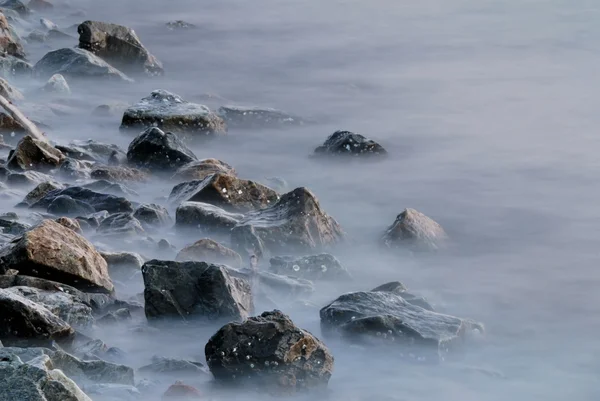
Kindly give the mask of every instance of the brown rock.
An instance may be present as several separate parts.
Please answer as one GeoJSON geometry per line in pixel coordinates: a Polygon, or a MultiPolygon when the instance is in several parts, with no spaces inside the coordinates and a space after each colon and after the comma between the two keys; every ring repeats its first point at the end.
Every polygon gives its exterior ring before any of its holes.
{"type": "Polygon", "coordinates": [[[25,57],[25,53],[22,44],[18,40],[13,37],[10,28],[9,24],[4,14],[0,13],[0,52],[19,58],[24,59],[25,57]]]}
{"type": "Polygon", "coordinates": [[[436,249],[440,247],[447,238],[445,231],[439,224],[430,218],[414,209],[407,208],[400,214],[399,214],[394,222],[386,231],[381,240],[384,245],[391,248],[404,247],[410,247],[414,249],[436,249]]]}
{"type": "Polygon", "coordinates": [[[49,182],[44,182],[38,185],[25,196],[23,202],[31,206],[46,196],[50,192],[54,190],[60,189],[64,189],[64,186],[55,182],[47,181],[49,182]]]}
{"type": "Polygon", "coordinates": [[[199,390],[192,386],[184,384],[182,381],[177,381],[172,385],[171,385],[163,395],[162,398],[163,401],[178,400],[186,399],[184,400],[203,399],[202,395],[199,390]]]}
{"type": "Polygon", "coordinates": [[[177,261],[203,261],[208,263],[225,264],[234,267],[242,267],[242,258],[238,253],[230,249],[211,239],[204,238],[182,249],[178,254],[176,258],[177,261]]]}
{"type": "Polygon", "coordinates": [[[37,140],[28,135],[19,142],[16,148],[7,161],[7,167],[14,170],[30,170],[47,171],[57,167],[61,164],[64,159],[64,155],[57,149],[45,142],[37,140]]]}
{"type": "Polygon", "coordinates": [[[78,221],[77,220],[66,217],[61,217],[55,220],[55,221],[65,227],[68,228],[77,233],[80,234],[82,233],[81,227],[78,221]]]}

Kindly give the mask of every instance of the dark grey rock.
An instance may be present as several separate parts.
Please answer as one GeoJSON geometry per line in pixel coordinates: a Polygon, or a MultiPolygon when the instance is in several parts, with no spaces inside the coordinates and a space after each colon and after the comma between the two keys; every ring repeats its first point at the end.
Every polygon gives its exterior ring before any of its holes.
{"type": "Polygon", "coordinates": [[[113,195],[118,197],[133,196],[138,196],[137,192],[121,183],[117,183],[104,180],[98,180],[84,185],[81,187],[105,194],[113,195]]]}
{"type": "Polygon", "coordinates": [[[31,136],[27,135],[19,141],[15,150],[11,152],[7,161],[6,167],[12,170],[20,171],[29,170],[34,170],[46,172],[59,166],[64,161],[64,155],[57,149],[46,142],[32,138],[31,136]]]}
{"type": "Polygon", "coordinates": [[[74,356],[62,351],[56,351],[51,358],[54,367],[61,370],[67,375],[82,384],[90,383],[106,383],[134,385],[134,372],[132,368],[125,366],[99,360],[89,361],[83,361],[74,356]]]}
{"type": "Polygon", "coordinates": [[[73,217],[90,214],[95,212],[95,209],[89,204],[85,202],[71,198],[70,196],[65,195],[61,195],[56,197],[52,200],[48,206],[47,211],[49,213],[58,216],[71,216],[73,217]]]}
{"type": "Polygon", "coordinates": [[[395,221],[386,231],[381,240],[386,247],[393,248],[405,247],[414,250],[434,250],[442,247],[447,239],[445,231],[438,223],[425,215],[413,209],[408,208],[398,215],[395,221]]]}
{"type": "Polygon", "coordinates": [[[168,226],[172,224],[172,219],[168,212],[166,208],[156,204],[142,204],[135,210],[133,216],[138,219],[144,228],[158,228],[168,226]]]}
{"type": "Polygon", "coordinates": [[[109,216],[101,222],[97,230],[98,233],[103,235],[118,236],[120,237],[129,235],[134,236],[141,234],[145,232],[139,220],[138,220],[130,213],[117,213],[109,216]]]}
{"type": "MultiPolygon", "coordinates": [[[[6,183],[12,187],[34,187],[45,182],[53,182],[54,180],[51,176],[37,171],[33,171],[29,171],[17,172],[10,173],[6,178],[6,183]]],[[[55,183],[56,186],[60,184],[55,183]]]]}
{"type": "Polygon", "coordinates": [[[67,180],[85,180],[90,178],[91,173],[90,162],[82,161],[71,158],[66,158],[60,166],[56,174],[67,180]]]}
{"type": "Polygon", "coordinates": [[[231,213],[213,205],[197,202],[183,202],[176,210],[176,227],[186,229],[199,229],[203,232],[210,233],[227,233],[241,221],[242,221],[245,215],[238,213],[231,213]]]}
{"type": "Polygon", "coordinates": [[[302,278],[310,280],[349,280],[352,278],[350,274],[333,255],[325,253],[321,254],[301,257],[299,258],[288,256],[275,257],[270,259],[270,270],[275,273],[302,278]]]}
{"type": "Polygon", "coordinates": [[[396,281],[384,284],[370,291],[373,292],[389,292],[394,294],[399,295],[403,298],[409,303],[423,308],[430,311],[434,311],[433,306],[423,297],[412,293],[400,282],[396,281]]]}
{"type": "Polygon", "coordinates": [[[287,126],[296,126],[301,125],[305,122],[298,117],[277,109],[269,108],[234,106],[223,106],[218,109],[218,114],[225,120],[229,127],[254,129],[259,128],[279,128],[287,126]]]}
{"type": "Polygon", "coordinates": [[[64,189],[64,185],[52,181],[48,181],[39,184],[24,197],[23,203],[29,206],[33,205],[41,199],[50,192],[56,190],[64,189]]]}
{"type": "Polygon", "coordinates": [[[18,221],[9,220],[4,218],[0,218],[0,232],[4,234],[14,235],[16,236],[21,235],[32,228],[31,225],[17,222],[18,221]]]}
{"type": "Polygon", "coordinates": [[[187,30],[196,28],[196,25],[186,22],[182,20],[178,20],[174,21],[171,21],[166,23],[167,28],[170,30],[187,30]]]}
{"type": "Polygon", "coordinates": [[[57,145],[56,148],[60,150],[68,157],[80,160],[94,161],[107,164],[109,159],[115,151],[121,157],[125,157],[125,152],[120,148],[117,145],[101,143],[93,140],[76,140],[67,145],[57,145]]]}
{"type": "Polygon", "coordinates": [[[27,17],[31,12],[31,11],[28,6],[25,5],[22,1],[18,0],[8,0],[3,2],[0,6],[0,7],[16,11],[21,17],[27,17]]]}
{"type": "Polygon", "coordinates": [[[31,76],[33,69],[32,65],[25,61],[13,56],[8,55],[4,56],[0,56],[0,74],[5,77],[27,77],[31,76]]]}
{"type": "Polygon", "coordinates": [[[349,131],[337,131],[329,136],[322,146],[317,147],[315,150],[315,155],[338,155],[366,157],[369,156],[383,156],[387,154],[387,151],[379,144],[371,140],[366,138],[362,135],[353,133],[349,131]]]}
{"type": "Polygon", "coordinates": [[[149,175],[144,171],[134,168],[123,166],[106,166],[101,165],[97,166],[94,166],[90,174],[91,178],[99,180],[106,180],[112,182],[144,182],[149,179],[149,175]]]}
{"type": "Polygon", "coordinates": [[[68,196],[72,198],[89,204],[98,212],[105,210],[110,213],[133,212],[133,208],[131,202],[124,198],[100,193],[84,188],[75,186],[64,189],[55,190],[50,192],[30,207],[35,208],[39,208],[46,209],[51,204],[53,200],[60,196],[68,196]]]}

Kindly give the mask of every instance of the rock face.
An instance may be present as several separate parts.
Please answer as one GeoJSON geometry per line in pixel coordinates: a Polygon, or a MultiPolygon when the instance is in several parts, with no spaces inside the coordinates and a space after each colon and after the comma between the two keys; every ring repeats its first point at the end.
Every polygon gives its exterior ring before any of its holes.
{"type": "Polygon", "coordinates": [[[95,21],[86,21],[78,26],[79,40],[79,47],[83,49],[88,50],[120,69],[129,73],[144,73],[151,76],[164,74],[164,70],[161,62],[148,52],[133,30],[124,26],[114,24],[95,21]]]}
{"type": "Polygon", "coordinates": [[[187,164],[178,169],[173,176],[172,179],[179,182],[195,180],[202,180],[210,175],[219,173],[231,176],[237,176],[234,168],[225,162],[215,159],[202,159],[204,160],[195,161],[187,164]]]}
{"type": "Polygon", "coordinates": [[[47,143],[35,139],[28,135],[20,140],[16,148],[7,161],[7,167],[14,170],[36,170],[45,172],[57,167],[61,164],[64,159],[64,155],[57,149],[47,143]]]}
{"type": "Polygon", "coordinates": [[[391,248],[404,247],[408,247],[414,249],[436,249],[442,246],[447,237],[446,233],[440,225],[430,218],[423,214],[411,208],[405,210],[399,214],[393,224],[386,231],[381,240],[384,245],[391,248]]]}
{"type": "Polygon", "coordinates": [[[401,296],[392,292],[378,291],[349,293],[341,296],[320,311],[322,329],[329,332],[338,331],[346,338],[357,341],[380,341],[388,345],[392,345],[406,348],[414,354],[428,353],[435,358],[440,351],[444,351],[463,340],[470,331],[475,330],[483,331],[483,326],[473,321],[430,311],[410,303],[401,296]]]}
{"type": "Polygon", "coordinates": [[[213,320],[243,320],[251,313],[253,306],[252,295],[248,282],[238,278],[231,277],[225,267],[201,262],[178,262],[151,260],[142,267],[145,288],[144,293],[146,315],[148,319],[155,319],[163,317],[176,317],[187,319],[195,317],[213,320]]]}
{"type": "Polygon", "coordinates": [[[284,254],[296,251],[308,251],[330,246],[343,240],[344,234],[339,224],[322,210],[314,194],[305,188],[301,187],[283,195],[279,201],[271,207],[261,210],[247,213],[242,221],[233,228],[231,234],[233,249],[244,255],[245,250],[252,249],[256,254],[261,255],[267,251],[274,254],[284,254]]]}
{"type": "Polygon", "coordinates": [[[333,370],[334,358],[325,345],[310,333],[295,326],[289,317],[276,310],[271,312],[264,312],[261,316],[252,317],[241,323],[229,323],[212,336],[205,348],[205,354],[208,365],[216,380],[220,382],[251,385],[275,394],[300,392],[309,390],[326,388],[333,370]]]}
{"type": "Polygon", "coordinates": [[[17,241],[13,241],[10,247],[6,247],[0,250],[0,271],[4,272],[9,269],[16,269],[22,274],[38,277],[47,278],[82,289],[101,292],[110,292],[114,289],[109,277],[106,262],[102,257],[86,239],[69,229],[51,220],[45,220],[37,227],[26,233],[17,241]]]}
{"type": "Polygon", "coordinates": [[[315,155],[335,155],[358,156],[382,156],[388,154],[382,146],[375,142],[366,138],[362,135],[353,133],[348,131],[337,131],[329,136],[322,146],[317,147],[315,150],[315,155]]]}
{"type": "Polygon", "coordinates": [[[169,200],[175,204],[191,201],[209,203],[229,211],[236,212],[243,212],[265,208],[271,204],[276,203],[279,198],[278,194],[273,190],[263,185],[247,180],[243,180],[236,177],[223,174],[214,174],[207,177],[203,180],[196,180],[182,183],[175,186],[169,196],[169,200]]]}
{"type": "Polygon", "coordinates": [[[312,280],[351,280],[351,275],[332,254],[325,254],[314,255],[297,258],[288,256],[276,257],[270,259],[270,270],[277,274],[287,275],[312,280]]]}
{"type": "Polygon", "coordinates": [[[148,129],[134,139],[130,144],[127,153],[127,157],[129,164],[142,168],[146,168],[152,171],[163,172],[171,172],[188,163],[196,160],[196,156],[171,132],[163,132],[160,128],[153,127],[148,129]]]}
{"type": "Polygon", "coordinates": [[[67,78],[74,79],[93,79],[106,80],[120,82],[134,82],[123,73],[110,65],[103,60],[92,53],[86,50],[75,48],[64,48],[49,52],[39,61],[33,66],[33,75],[42,79],[47,79],[56,74],[60,74],[67,78]]]}
{"type": "Polygon", "coordinates": [[[0,13],[0,51],[5,54],[19,58],[24,59],[25,57],[25,53],[22,44],[18,40],[14,38],[11,31],[10,26],[4,14],[0,13]]]}
{"type": "Polygon", "coordinates": [[[303,121],[298,117],[289,114],[280,110],[269,108],[248,107],[236,106],[223,106],[218,109],[218,113],[227,123],[229,127],[244,128],[277,128],[285,126],[293,126],[302,125],[303,121]]]}
{"type": "Polygon", "coordinates": [[[144,98],[138,103],[128,108],[123,115],[121,129],[133,129],[140,130],[155,126],[164,130],[179,133],[192,133],[194,138],[205,137],[213,137],[226,133],[226,126],[223,120],[206,106],[187,102],[177,95],[164,90],[154,90],[149,97],[144,98]]]}
{"type": "Polygon", "coordinates": [[[228,212],[218,207],[206,203],[196,202],[183,202],[176,210],[176,227],[181,228],[196,229],[200,228],[202,232],[211,233],[227,233],[244,218],[243,214],[228,212]]]}
{"type": "Polygon", "coordinates": [[[236,252],[226,247],[211,239],[205,238],[183,248],[178,254],[176,259],[179,261],[203,261],[208,263],[225,264],[237,268],[242,267],[242,260],[240,255],[236,252]]]}
{"type": "Polygon", "coordinates": [[[48,193],[30,207],[37,208],[47,209],[52,202],[59,196],[67,196],[79,201],[84,202],[90,205],[98,212],[105,210],[110,213],[133,212],[133,208],[130,201],[125,198],[119,197],[112,195],[108,195],[92,191],[92,190],[80,187],[68,187],[70,188],[55,190],[48,193]]]}
{"type": "Polygon", "coordinates": [[[67,341],[72,338],[74,331],[68,324],[44,307],[8,290],[0,289],[0,340],[6,345],[41,345],[48,344],[52,341],[67,341]]]}

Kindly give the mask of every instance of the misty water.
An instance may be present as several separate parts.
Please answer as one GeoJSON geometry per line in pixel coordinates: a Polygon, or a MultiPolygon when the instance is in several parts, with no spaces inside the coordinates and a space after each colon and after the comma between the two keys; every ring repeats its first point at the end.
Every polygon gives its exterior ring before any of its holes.
{"type": "MultiPolygon", "coordinates": [[[[337,359],[325,400],[591,400],[599,398],[600,275],[598,271],[600,227],[597,180],[600,171],[598,125],[600,46],[600,4],[587,1],[479,1],[475,0],[373,1],[258,0],[72,1],[67,10],[85,10],[86,17],[69,16],[64,7],[45,15],[74,36],[72,42],[26,45],[32,63],[52,49],[77,45],[76,25],[87,18],[133,27],[147,48],[165,64],[166,76],[138,80],[134,85],[74,84],[72,97],[61,102],[65,115],[47,112],[31,91],[43,82],[15,81],[31,103],[22,107],[33,119],[45,123],[48,138],[64,145],[74,139],[93,139],[126,147],[133,137],[119,131],[120,116],[92,117],[94,107],[110,102],[132,104],[156,89],[165,89],[214,109],[225,104],[276,107],[315,122],[295,129],[230,130],[226,138],[191,146],[198,158],[218,158],[234,166],[240,177],[267,183],[267,176],[285,178],[289,190],[303,185],[315,193],[325,211],[338,221],[350,238],[350,245],[333,252],[355,277],[353,283],[318,284],[309,306],[281,305],[297,324],[323,339],[337,359]],[[411,364],[384,350],[353,347],[321,335],[318,309],[346,291],[367,290],[391,280],[401,280],[409,289],[428,298],[439,311],[484,322],[486,337],[442,364],[411,364]],[[436,254],[384,253],[375,242],[405,207],[413,207],[439,222],[452,238],[449,248],[436,254]],[[319,162],[307,156],[337,129],[352,130],[380,142],[391,156],[376,162],[319,162]],[[164,24],[179,18],[198,26],[193,30],[169,31],[164,24]]],[[[203,360],[205,343],[217,326],[202,328],[166,328],[159,334],[135,334],[128,326],[87,333],[127,352],[126,364],[136,368],[148,363],[152,354],[203,360]]],[[[162,201],[175,183],[159,180],[137,188],[137,202],[162,201]]],[[[208,377],[198,387],[213,399],[262,399],[266,396],[215,389],[208,377]]],[[[179,249],[204,236],[165,231],[164,236],[179,249]]],[[[117,288],[125,298],[143,291],[141,277],[127,288],[117,288]]],[[[116,251],[138,251],[133,244],[119,241],[102,245],[116,251]]],[[[173,258],[174,254],[142,250],[146,257],[173,258]]],[[[156,400],[173,381],[174,377],[157,388],[156,400]]],[[[13,210],[14,201],[2,200],[2,211],[13,210]]]]}

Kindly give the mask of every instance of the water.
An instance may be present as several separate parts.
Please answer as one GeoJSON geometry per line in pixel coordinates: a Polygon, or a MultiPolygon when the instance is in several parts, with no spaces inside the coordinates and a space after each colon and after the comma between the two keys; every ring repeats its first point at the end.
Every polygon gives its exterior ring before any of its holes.
{"type": "MultiPolygon", "coordinates": [[[[325,210],[335,217],[355,242],[353,248],[336,254],[358,279],[353,284],[322,287],[312,301],[320,307],[346,290],[366,290],[390,280],[401,280],[412,290],[428,297],[442,311],[483,321],[488,330],[486,340],[458,361],[435,367],[406,365],[389,355],[362,351],[329,341],[337,361],[329,389],[333,400],[572,400],[598,400],[600,305],[597,239],[600,233],[596,178],[600,172],[597,106],[600,94],[600,28],[597,23],[600,4],[588,1],[484,1],[466,0],[382,1],[215,0],[127,1],[71,1],[91,19],[120,23],[134,28],[146,46],[164,63],[168,75],[131,86],[74,88],[74,116],[48,117],[49,135],[56,142],[92,138],[126,146],[132,138],[118,132],[119,118],[103,119],[89,116],[94,107],[110,100],[133,103],[159,87],[215,108],[224,103],[275,107],[315,119],[319,124],[288,130],[231,131],[228,139],[192,148],[199,158],[216,157],[232,164],[243,178],[261,180],[272,175],[286,179],[290,187],[307,186],[316,194],[325,210]],[[432,256],[382,255],[372,243],[405,207],[413,207],[441,222],[454,241],[450,251],[432,256]],[[387,148],[392,157],[377,163],[317,163],[306,156],[337,128],[366,134],[387,148]],[[197,25],[197,30],[168,32],[163,23],[180,18],[197,25]]],[[[214,327],[203,332],[162,333],[164,337],[133,338],[109,331],[96,334],[105,341],[127,349],[135,367],[158,350],[165,355],[202,358],[204,345],[214,327]]],[[[297,324],[319,334],[318,313],[289,309],[297,324]]],[[[142,202],[168,195],[172,183],[159,182],[140,190],[142,202]]],[[[82,20],[58,12],[48,17],[65,28],[82,20]]],[[[31,61],[36,61],[50,48],[31,44],[31,61]]],[[[190,238],[169,237],[179,247],[190,238]]],[[[23,87],[40,85],[23,81],[23,87]]]]}

